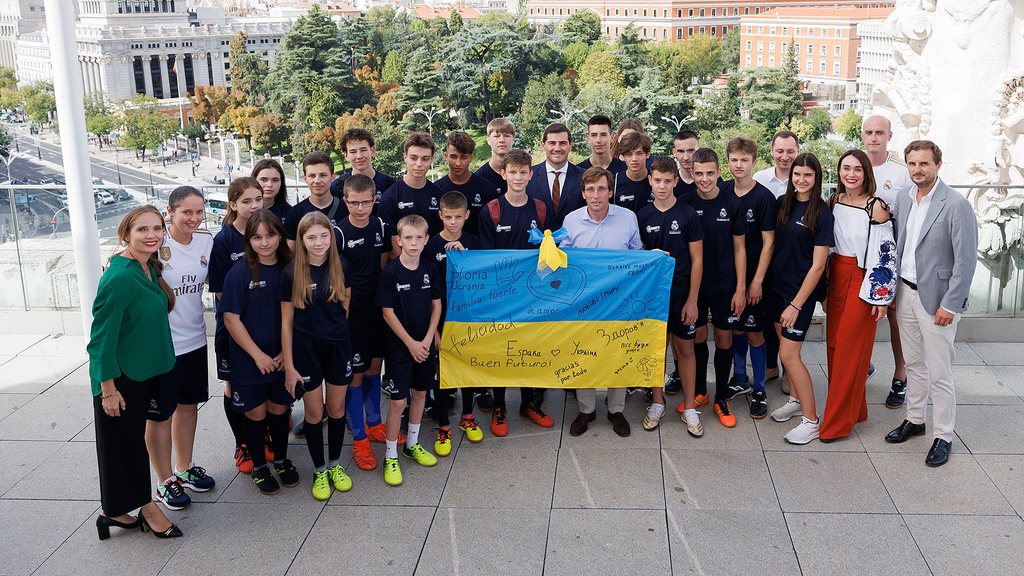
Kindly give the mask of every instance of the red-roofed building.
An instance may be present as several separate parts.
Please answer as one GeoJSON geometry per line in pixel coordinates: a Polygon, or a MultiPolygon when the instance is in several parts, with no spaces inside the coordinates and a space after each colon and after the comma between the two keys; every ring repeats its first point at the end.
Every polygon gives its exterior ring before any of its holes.
{"type": "Polygon", "coordinates": [[[462,4],[456,4],[445,6],[430,6],[422,4],[413,4],[409,5],[404,5],[398,9],[399,12],[406,11],[411,13],[425,20],[432,20],[438,17],[449,20],[453,12],[457,12],[464,20],[474,20],[481,16],[481,12],[470,6],[462,4]]]}

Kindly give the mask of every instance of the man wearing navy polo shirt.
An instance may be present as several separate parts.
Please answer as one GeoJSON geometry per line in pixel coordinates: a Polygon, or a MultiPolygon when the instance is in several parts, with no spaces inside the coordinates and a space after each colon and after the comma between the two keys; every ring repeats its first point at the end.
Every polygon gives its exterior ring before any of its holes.
{"type": "MultiPolygon", "coordinates": [[[[566,216],[563,225],[568,234],[561,244],[562,248],[592,248],[640,250],[642,246],[636,215],[628,209],[610,204],[612,193],[613,176],[609,171],[593,166],[583,174],[581,181],[586,206],[572,212],[566,216]]],[[[579,414],[571,424],[570,431],[571,436],[579,436],[587,431],[589,423],[596,419],[596,389],[576,389],[576,395],[579,406],[579,414]]],[[[620,437],[630,436],[630,425],[623,415],[626,392],[626,388],[608,388],[608,419],[612,422],[613,430],[620,437]]]]}
{"type": "Polygon", "coordinates": [[[532,167],[533,176],[527,188],[527,192],[530,197],[538,199],[548,204],[548,218],[552,221],[551,230],[561,227],[567,214],[586,205],[580,190],[580,179],[584,171],[568,161],[572,146],[572,138],[569,130],[564,124],[554,123],[545,129],[542,139],[542,146],[547,160],[532,167]]]}

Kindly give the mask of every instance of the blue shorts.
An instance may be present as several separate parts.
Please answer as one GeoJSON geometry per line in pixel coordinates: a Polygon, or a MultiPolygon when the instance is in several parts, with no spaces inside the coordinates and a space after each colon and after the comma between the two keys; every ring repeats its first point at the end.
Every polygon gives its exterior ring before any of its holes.
{"type": "Polygon", "coordinates": [[[179,404],[194,405],[209,401],[209,392],[207,352],[207,345],[175,357],[175,363],[171,370],[159,376],[159,388],[152,390],[148,415],[149,420],[161,422],[166,421],[172,416],[179,404]]]}
{"type": "Polygon", "coordinates": [[[354,373],[363,373],[370,369],[373,358],[383,358],[385,346],[385,323],[383,319],[381,308],[375,306],[368,309],[353,307],[350,311],[349,319],[350,333],[359,335],[351,341],[352,361],[352,368],[354,373]]]}
{"type": "Polygon", "coordinates": [[[274,382],[243,385],[232,384],[231,397],[232,408],[235,412],[244,413],[257,408],[267,401],[283,406],[289,406],[294,399],[288,392],[284,383],[284,372],[280,371],[277,378],[274,382]]]}
{"type": "MultiPolygon", "coordinates": [[[[812,320],[815,304],[814,299],[808,299],[800,311],[793,327],[781,329],[781,337],[791,341],[803,342],[812,320]]],[[[767,305],[767,318],[774,323],[780,323],[781,315],[793,300],[772,290],[767,305]]]]}
{"type": "Polygon", "coordinates": [[[292,358],[294,366],[298,372],[304,379],[308,378],[304,385],[307,391],[316,390],[325,380],[328,384],[340,386],[348,385],[352,381],[353,373],[353,368],[351,360],[351,349],[349,341],[337,342],[317,338],[296,330],[293,334],[292,358]]]}
{"type": "Polygon", "coordinates": [[[438,383],[437,371],[438,361],[437,352],[432,350],[427,359],[422,362],[416,362],[409,356],[402,358],[386,358],[385,363],[385,371],[382,380],[382,390],[390,394],[391,400],[402,400],[408,398],[410,389],[425,392],[437,387],[438,383]]]}
{"type": "Polygon", "coordinates": [[[696,325],[698,328],[706,325],[709,312],[713,326],[717,329],[724,330],[740,329],[740,318],[732,315],[731,302],[735,289],[724,289],[710,290],[700,289],[697,302],[698,314],[696,325]]]}

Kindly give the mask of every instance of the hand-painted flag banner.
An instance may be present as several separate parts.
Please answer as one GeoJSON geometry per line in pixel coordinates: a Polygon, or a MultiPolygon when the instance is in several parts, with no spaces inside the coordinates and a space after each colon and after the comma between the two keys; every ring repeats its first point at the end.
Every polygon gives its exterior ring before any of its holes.
{"type": "Polygon", "coordinates": [[[555,388],[597,388],[637,386],[659,386],[663,383],[669,299],[674,260],[660,252],[619,250],[567,249],[568,267],[537,272],[537,251],[450,251],[447,260],[447,306],[440,347],[440,379],[442,388],[507,386],[555,388]]]}

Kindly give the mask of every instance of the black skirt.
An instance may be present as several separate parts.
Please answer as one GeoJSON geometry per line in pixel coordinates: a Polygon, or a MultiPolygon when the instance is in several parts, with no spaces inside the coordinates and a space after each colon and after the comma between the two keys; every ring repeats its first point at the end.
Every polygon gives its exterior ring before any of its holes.
{"type": "Polygon", "coordinates": [[[134,511],[152,500],[149,456],[145,440],[147,417],[151,395],[159,385],[159,376],[140,382],[134,381],[123,375],[113,381],[125,402],[125,407],[117,418],[109,416],[103,410],[101,396],[93,396],[97,453],[101,501],[103,513],[111,518],[134,511]]]}

